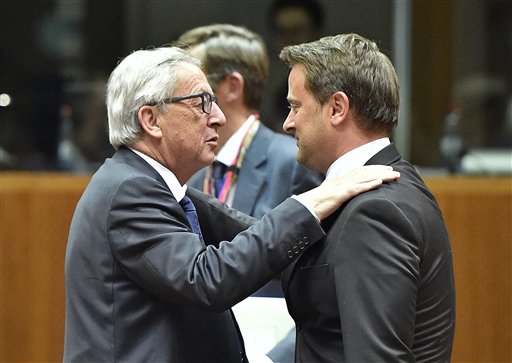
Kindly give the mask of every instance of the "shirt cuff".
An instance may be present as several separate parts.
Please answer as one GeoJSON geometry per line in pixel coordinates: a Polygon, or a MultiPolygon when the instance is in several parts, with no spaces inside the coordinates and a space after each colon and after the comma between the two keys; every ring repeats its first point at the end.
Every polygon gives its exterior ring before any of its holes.
{"type": "Polygon", "coordinates": [[[318,222],[319,223],[321,222],[319,218],[316,214],[310,207],[303,203],[298,199],[296,195],[292,195],[291,198],[294,199],[305,207],[315,218],[318,222]]]}

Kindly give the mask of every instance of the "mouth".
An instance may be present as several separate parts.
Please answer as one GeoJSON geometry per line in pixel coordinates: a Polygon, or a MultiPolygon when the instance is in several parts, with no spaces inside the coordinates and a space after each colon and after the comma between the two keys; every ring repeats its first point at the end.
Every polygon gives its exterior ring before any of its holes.
{"type": "Polygon", "coordinates": [[[206,143],[211,145],[215,147],[218,145],[218,137],[219,139],[218,135],[213,135],[215,136],[212,136],[205,141],[206,143]]]}

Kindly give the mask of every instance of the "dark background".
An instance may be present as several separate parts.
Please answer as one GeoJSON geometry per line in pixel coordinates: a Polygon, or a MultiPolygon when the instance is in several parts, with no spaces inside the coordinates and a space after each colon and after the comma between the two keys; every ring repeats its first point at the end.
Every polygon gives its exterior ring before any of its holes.
{"type": "MultiPolygon", "coordinates": [[[[8,106],[0,107],[0,161],[3,170],[52,170],[93,171],[96,165],[112,152],[107,139],[107,124],[102,95],[105,80],[119,60],[134,50],[168,44],[184,31],[196,26],[219,22],[243,25],[260,34],[266,39],[272,62],[272,73],[262,114],[262,121],[271,121],[273,99],[280,81],[287,74],[277,58],[278,49],[274,47],[275,36],[268,24],[269,0],[188,0],[184,1],[130,0],[3,0],[0,4],[0,94],[8,94],[12,101],[8,106]],[[82,159],[66,163],[59,159],[59,144],[65,151],[66,137],[75,140],[82,159]]],[[[399,73],[407,67],[410,77],[400,80],[403,93],[401,122],[407,125],[407,133],[395,136],[398,147],[414,163],[423,167],[443,167],[438,147],[446,114],[456,109],[461,116],[464,139],[470,147],[490,147],[503,141],[487,129],[498,123],[511,122],[505,115],[512,87],[512,0],[454,0],[409,2],[410,13],[397,20],[396,9],[406,1],[366,0],[320,0],[325,16],[322,35],[355,32],[375,40],[396,64],[399,73]],[[396,38],[395,25],[406,20],[411,25],[406,44],[396,38]],[[394,61],[397,54],[405,49],[409,51],[406,65],[394,61]]]]}

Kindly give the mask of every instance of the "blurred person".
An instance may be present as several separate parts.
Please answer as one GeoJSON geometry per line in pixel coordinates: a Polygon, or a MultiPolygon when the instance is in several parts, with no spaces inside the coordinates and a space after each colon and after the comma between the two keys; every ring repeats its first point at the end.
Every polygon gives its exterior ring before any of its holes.
{"type": "Polygon", "coordinates": [[[83,81],[72,84],[68,87],[68,95],[66,101],[61,107],[61,129],[58,151],[59,169],[67,171],[85,173],[90,173],[96,171],[102,162],[113,154],[113,150],[108,141],[108,132],[106,119],[105,92],[106,79],[96,77],[93,81],[87,82],[83,81]]]}
{"type": "Polygon", "coordinates": [[[351,196],[375,187],[398,176],[388,167],[362,169],[351,176],[287,199],[257,223],[250,217],[229,209],[218,201],[191,188],[188,192],[201,207],[201,218],[207,218],[211,227],[202,232],[193,203],[185,193],[185,182],[196,172],[213,161],[218,138],[217,129],[226,122],[197,59],[176,48],[165,47],[134,52],[121,61],[110,75],[106,96],[110,142],[117,151],[95,173],[77,205],[71,224],[65,259],[66,299],[66,318],[63,362],[70,362],[243,362],[247,361],[242,338],[230,307],[252,293],[325,235],[319,222],[351,196]],[[240,230],[252,226],[245,232],[235,235],[231,224],[240,230]],[[231,241],[217,239],[220,234],[230,236],[231,241]],[[225,222],[220,229],[217,221],[225,222]]]}
{"type": "MultiPolygon", "coordinates": [[[[458,81],[454,88],[454,101],[457,107],[456,114],[459,120],[459,136],[466,146],[465,152],[460,158],[458,172],[470,174],[505,175],[512,175],[512,123],[510,115],[510,103],[512,99],[511,89],[503,78],[486,74],[473,74],[458,81]]],[[[446,138],[446,134],[442,134],[442,140],[446,138]]]]}
{"type": "MultiPolygon", "coordinates": [[[[294,138],[274,132],[259,121],[259,113],[268,76],[269,61],[266,47],[262,37],[244,27],[227,24],[213,24],[192,29],[182,34],[177,40],[175,44],[201,59],[204,71],[218,99],[219,106],[226,117],[226,125],[218,130],[219,138],[215,161],[212,165],[199,171],[186,183],[190,186],[216,197],[230,206],[249,215],[259,218],[293,194],[297,194],[319,185],[323,179],[321,175],[308,170],[296,161],[297,149],[294,138]]],[[[284,297],[279,280],[275,278],[252,296],[256,297],[284,297]]],[[[281,352],[289,358],[273,357],[277,360],[294,361],[294,328],[291,336],[274,349],[281,352]]]]}
{"type": "MultiPolygon", "coordinates": [[[[268,26],[272,33],[272,54],[278,55],[284,46],[309,42],[319,38],[322,32],[325,20],[324,10],[322,4],[317,0],[273,0],[268,8],[267,17],[268,26]]],[[[279,64],[272,68],[271,89],[272,98],[269,111],[270,117],[270,121],[269,126],[276,131],[282,132],[282,120],[285,119],[288,112],[286,97],[288,89],[286,70],[279,64]]]]}
{"type": "Polygon", "coordinates": [[[297,326],[295,362],[450,362],[455,324],[455,291],[451,247],[441,212],[435,199],[413,166],[401,157],[389,137],[398,120],[399,106],[399,87],[396,73],[388,57],[381,52],[375,43],[356,34],[343,34],[322,38],[314,42],[284,47],[279,58],[290,67],[288,97],[290,112],[283,125],[285,131],[295,136],[299,150],[297,160],[311,169],[326,174],[326,182],[360,166],[378,164],[390,165],[402,175],[399,180],[353,198],[323,223],[328,235],[291,264],[281,276],[289,310],[297,326]]]}
{"type": "Polygon", "coordinates": [[[226,118],[226,124],[218,130],[219,138],[214,163],[194,174],[187,184],[213,196],[232,207],[246,214],[259,218],[293,194],[298,194],[319,185],[323,179],[322,175],[308,170],[296,161],[297,147],[293,138],[289,136],[273,132],[260,121],[259,111],[265,91],[265,86],[268,74],[268,57],[264,42],[259,35],[243,27],[226,24],[216,24],[200,27],[187,31],[178,38],[176,44],[201,60],[203,69],[217,97],[219,106],[226,118]],[[222,169],[221,175],[216,175],[218,168],[222,169]]]}
{"type": "Polygon", "coordinates": [[[457,82],[454,87],[454,101],[461,119],[462,136],[467,143],[470,149],[489,148],[510,148],[512,145],[512,135],[510,127],[507,121],[507,108],[511,93],[506,81],[502,78],[485,74],[473,74],[462,79],[457,82]]]}
{"type": "Polygon", "coordinates": [[[324,12],[320,2],[316,0],[273,0],[269,8],[268,15],[269,27],[275,35],[275,46],[279,50],[288,45],[304,43],[316,39],[320,36],[324,22],[324,12]]]}

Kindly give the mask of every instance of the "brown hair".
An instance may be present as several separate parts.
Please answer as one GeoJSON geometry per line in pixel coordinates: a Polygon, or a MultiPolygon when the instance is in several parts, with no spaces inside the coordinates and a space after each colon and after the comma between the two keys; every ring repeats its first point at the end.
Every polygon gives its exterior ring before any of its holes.
{"type": "Polygon", "coordinates": [[[291,67],[300,63],[304,68],[307,88],[322,105],[334,92],[342,91],[347,95],[356,115],[358,126],[370,133],[385,131],[388,135],[398,122],[399,104],[399,86],[397,76],[394,68],[388,57],[380,51],[376,43],[356,34],[344,34],[333,36],[325,37],[313,42],[285,47],[280,54],[280,59],[291,67]]]}

